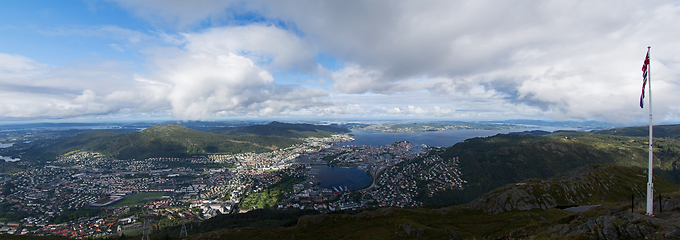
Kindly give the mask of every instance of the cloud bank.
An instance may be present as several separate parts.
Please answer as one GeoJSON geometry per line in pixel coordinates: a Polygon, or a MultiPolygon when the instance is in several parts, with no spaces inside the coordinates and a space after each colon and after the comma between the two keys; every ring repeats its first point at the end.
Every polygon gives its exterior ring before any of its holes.
{"type": "Polygon", "coordinates": [[[6,117],[21,118],[39,117],[58,118],[91,115],[138,113],[169,116],[182,119],[208,119],[217,117],[262,116],[335,117],[373,116],[378,117],[411,117],[468,120],[527,118],[550,120],[598,120],[622,122],[640,122],[646,120],[647,110],[637,107],[642,82],[640,68],[647,46],[652,46],[652,76],[656,120],[673,121],[679,116],[680,62],[676,41],[680,36],[680,5],[672,1],[540,1],[417,1],[200,1],[190,4],[184,1],[120,1],[110,1],[156,27],[158,31],[146,32],[112,26],[95,26],[78,30],[62,28],[44,33],[54,35],[80,34],[112,39],[107,47],[119,52],[136,51],[143,57],[144,70],[130,71],[124,62],[101,60],[94,63],[60,67],[50,66],[17,54],[0,54],[0,82],[7,97],[24,96],[21,101],[3,101],[0,108],[6,117]],[[318,56],[333,59],[329,63],[318,56]]]}

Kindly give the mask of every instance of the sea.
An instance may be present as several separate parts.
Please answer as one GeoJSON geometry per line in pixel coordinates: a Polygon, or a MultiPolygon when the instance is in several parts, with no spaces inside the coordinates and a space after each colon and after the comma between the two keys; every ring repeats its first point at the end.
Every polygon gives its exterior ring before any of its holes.
{"type": "MultiPolygon", "coordinates": [[[[551,132],[558,130],[575,130],[570,128],[542,127],[538,128],[527,128],[496,130],[484,130],[480,129],[458,130],[432,131],[421,132],[391,133],[354,129],[349,133],[354,135],[355,141],[337,144],[333,147],[339,147],[351,145],[355,146],[366,145],[381,146],[390,144],[401,141],[407,141],[417,146],[414,150],[419,151],[423,145],[431,147],[449,147],[470,138],[493,136],[497,134],[505,134],[513,132],[520,132],[536,130],[541,130],[551,132]]],[[[312,173],[320,182],[320,187],[330,189],[343,187],[349,190],[362,188],[371,184],[371,179],[365,171],[355,168],[348,168],[334,167],[323,165],[313,165],[312,169],[312,173]]]]}

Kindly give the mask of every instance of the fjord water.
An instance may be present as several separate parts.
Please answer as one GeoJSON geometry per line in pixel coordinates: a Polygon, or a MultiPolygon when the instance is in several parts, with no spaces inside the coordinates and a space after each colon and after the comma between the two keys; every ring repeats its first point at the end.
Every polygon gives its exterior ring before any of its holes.
{"type": "Polygon", "coordinates": [[[333,189],[333,187],[340,188],[347,188],[347,191],[364,187],[371,183],[371,179],[365,171],[355,168],[332,167],[324,165],[314,165],[310,171],[320,182],[320,187],[322,188],[333,189]]]}
{"type": "Polygon", "coordinates": [[[349,133],[354,135],[355,141],[342,144],[337,146],[355,145],[353,146],[368,145],[379,146],[391,144],[400,141],[407,141],[415,145],[419,145],[424,144],[428,146],[439,147],[449,147],[468,138],[493,136],[500,133],[505,134],[512,132],[521,132],[529,129],[485,130],[477,129],[434,131],[417,132],[395,133],[389,133],[372,131],[360,130],[355,129],[349,133]]]}

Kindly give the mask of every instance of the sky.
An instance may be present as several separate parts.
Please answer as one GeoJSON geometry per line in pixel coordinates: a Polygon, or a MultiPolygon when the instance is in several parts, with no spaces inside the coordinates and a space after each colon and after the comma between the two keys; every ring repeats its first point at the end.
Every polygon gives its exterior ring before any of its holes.
{"type": "Polygon", "coordinates": [[[627,124],[645,123],[649,116],[648,94],[643,109],[639,105],[642,88],[642,62],[650,45],[654,122],[680,122],[680,1],[563,1],[559,0],[473,1],[410,1],[378,0],[308,1],[128,0],[29,1],[0,1],[0,122],[46,121],[96,121],[142,119],[211,120],[232,119],[413,119],[472,121],[518,119],[533,119],[551,121],[602,121],[627,124]]]}

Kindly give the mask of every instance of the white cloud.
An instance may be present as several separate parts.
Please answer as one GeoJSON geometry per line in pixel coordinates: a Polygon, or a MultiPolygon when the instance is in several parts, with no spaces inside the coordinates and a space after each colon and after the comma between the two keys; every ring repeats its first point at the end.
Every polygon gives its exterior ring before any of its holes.
{"type": "Polygon", "coordinates": [[[276,71],[289,71],[293,70],[302,71],[312,71],[316,69],[317,65],[314,61],[315,49],[311,44],[289,32],[274,26],[270,26],[255,24],[244,26],[212,28],[206,31],[198,33],[185,33],[181,35],[186,44],[183,49],[187,51],[205,53],[218,52],[225,53],[229,52],[241,55],[248,58],[258,65],[276,71]]]}
{"type": "MultiPolygon", "coordinates": [[[[250,25],[249,26],[216,28],[199,33],[163,34],[156,36],[142,35],[138,38],[124,37],[133,45],[138,39],[153,40],[157,43],[147,43],[142,51],[146,54],[147,70],[134,75],[125,63],[113,61],[101,61],[75,63],[62,67],[47,66],[20,55],[0,54],[0,63],[5,63],[0,69],[0,84],[4,84],[9,96],[23,93],[21,101],[3,101],[0,105],[6,118],[59,118],[101,114],[138,113],[148,113],[152,115],[170,114],[175,117],[186,119],[206,119],[218,116],[267,116],[327,105],[327,90],[312,89],[299,85],[284,85],[276,83],[270,71],[287,72],[302,69],[316,69],[317,65],[313,59],[313,51],[297,36],[272,26],[250,25]]],[[[60,34],[85,34],[75,29],[60,30],[60,34]]],[[[115,28],[107,28],[132,36],[132,31],[115,28]]],[[[124,49],[114,43],[109,47],[124,49]]]]}
{"type": "Polygon", "coordinates": [[[44,64],[40,64],[32,59],[20,55],[12,54],[0,53],[0,81],[6,82],[17,81],[21,79],[30,75],[38,75],[45,66],[44,64]]]}
{"type": "Polygon", "coordinates": [[[251,25],[243,27],[230,27],[216,28],[200,33],[181,33],[183,47],[172,52],[160,51],[150,56],[154,71],[143,77],[157,83],[155,92],[166,94],[174,116],[186,119],[206,119],[214,116],[275,115],[287,111],[293,111],[303,108],[328,104],[323,100],[328,94],[323,90],[306,88],[301,86],[281,85],[276,83],[269,69],[283,71],[317,67],[312,59],[312,54],[296,36],[272,26],[251,25]]]}
{"type": "Polygon", "coordinates": [[[363,93],[371,91],[374,92],[382,92],[385,88],[390,86],[382,81],[382,72],[371,70],[366,70],[357,65],[351,65],[330,74],[334,82],[334,90],[343,93],[363,93]]]}
{"type": "Polygon", "coordinates": [[[77,96],[74,100],[75,103],[87,103],[94,102],[95,98],[96,98],[96,94],[94,91],[87,89],[83,91],[81,95],[77,96]]]}
{"type": "Polygon", "coordinates": [[[191,53],[164,61],[159,70],[153,77],[172,86],[167,97],[172,107],[174,116],[192,119],[200,119],[210,117],[212,113],[222,110],[233,110],[246,107],[256,102],[255,97],[260,98],[259,94],[267,94],[267,90],[258,88],[274,81],[270,74],[258,67],[250,59],[231,53],[219,54],[191,53]]]}
{"type": "Polygon", "coordinates": [[[95,112],[138,111],[169,112],[180,118],[208,118],[212,116],[277,115],[355,116],[359,114],[379,116],[413,116],[422,115],[452,118],[494,118],[591,119],[632,122],[646,119],[646,111],[638,108],[641,79],[640,67],[646,46],[651,45],[655,108],[657,119],[673,119],[680,114],[676,104],[680,99],[680,58],[677,40],[680,36],[680,6],[672,1],[512,1],[294,1],[136,1],[120,0],[116,2],[134,14],[158,26],[170,25],[184,32],[166,31],[144,33],[115,26],[60,28],[45,33],[56,35],[84,35],[112,39],[109,47],[117,51],[138,52],[144,54],[147,69],[133,74],[120,63],[100,60],[95,64],[74,63],[70,66],[55,68],[18,55],[0,55],[0,62],[10,64],[0,68],[0,82],[10,91],[58,96],[54,102],[76,115],[95,112]],[[311,76],[307,80],[317,85],[283,85],[273,77],[287,74],[311,76]],[[324,66],[315,58],[320,55],[336,59],[335,66],[324,66]],[[261,23],[244,22],[233,16],[251,15],[261,23]],[[197,32],[187,31],[196,25],[203,29],[197,32]]]}
{"type": "Polygon", "coordinates": [[[24,56],[5,54],[0,53],[0,110],[3,118],[65,118],[90,115],[109,114],[117,111],[123,106],[104,102],[95,92],[109,93],[123,87],[126,74],[121,65],[115,62],[106,61],[94,63],[78,64],[61,68],[57,68],[42,64],[24,56]]]}
{"type": "MultiPolygon", "coordinates": [[[[516,1],[508,2],[486,1],[432,1],[310,2],[291,4],[272,1],[265,14],[291,21],[311,39],[316,39],[320,51],[336,56],[350,64],[333,73],[334,90],[345,93],[376,93],[389,94],[418,91],[425,87],[435,94],[470,94],[477,85],[494,91],[506,99],[494,108],[515,115],[516,108],[501,108],[509,103],[524,109],[533,108],[542,114],[535,116],[548,116],[555,119],[586,118],[613,121],[637,121],[647,115],[636,106],[641,82],[639,69],[646,45],[654,45],[657,79],[668,86],[655,92],[659,96],[659,116],[671,116],[673,109],[667,107],[680,100],[679,95],[672,93],[680,86],[677,47],[673,42],[680,36],[680,6],[671,2],[606,1],[594,3],[590,1],[516,1]]],[[[472,103],[481,110],[487,107],[472,103]]]]}

